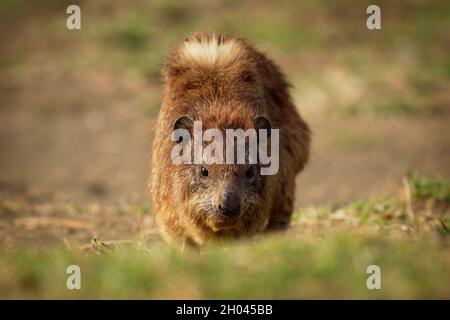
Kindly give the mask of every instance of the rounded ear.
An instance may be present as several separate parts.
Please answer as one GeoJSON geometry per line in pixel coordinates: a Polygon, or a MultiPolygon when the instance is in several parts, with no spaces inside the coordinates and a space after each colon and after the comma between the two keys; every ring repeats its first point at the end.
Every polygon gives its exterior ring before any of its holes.
{"type": "Polygon", "coordinates": [[[177,118],[173,125],[173,130],[180,129],[185,129],[191,132],[194,122],[189,116],[182,116],[178,118],[177,118]]]}
{"type": "Polygon", "coordinates": [[[262,116],[258,116],[253,119],[253,122],[256,130],[262,129],[266,129],[268,133],[268,136],[270,136],[272,127],[271,123],[266,117],[262,116]]]}
{"type": "MultiPolygon", "coordinates": [[[[194,123],[192,119],[190,117],[186,116],[182,116],[178,118],[177,118],[173,125],[173,131],[177,130],[178,129],[184,129],[188,130],[191,135],[192,133],[193,123],[194,123]]],[[[176,142],[177,143],[181,142],[183,138],[181,135],[176,142]]]]}

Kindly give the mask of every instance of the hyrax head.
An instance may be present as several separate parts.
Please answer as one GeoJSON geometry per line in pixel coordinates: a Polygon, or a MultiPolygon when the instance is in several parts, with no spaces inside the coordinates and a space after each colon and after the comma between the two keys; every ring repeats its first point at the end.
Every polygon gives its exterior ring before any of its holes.
{"type": "Polygon", "coordinates": [[[184,162],[178,161],[179,169],[178,181],[183,187],[183,193],[190,209],[188,214],[194,215],[194,219],[201,221],[215,231],[226,229],[239,228],[244,224],[248,224],[263,208],[267,194],[268,180],[270,176],[264,175],[261,170],[264,166],[259,160],[259,152],[262,139],[268,141],[272,129],[270,121],[265,116],[257,116],[248,121],[229,122],[205,121],[194,121],[190,116],[180,116],[173,125],[173,139],[178,147],[172,156],[182,150],[184,162]]]}

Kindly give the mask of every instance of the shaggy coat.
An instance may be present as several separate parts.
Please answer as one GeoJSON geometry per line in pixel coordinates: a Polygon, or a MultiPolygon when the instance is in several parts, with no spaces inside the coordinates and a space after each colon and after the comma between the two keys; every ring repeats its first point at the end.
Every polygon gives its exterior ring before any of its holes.
{"type": "Polygon", "coordinates": [[[153,203],[155,221],[164,239],[172,243],[200,245],[213,239],[250,236],[265,230],[285,227],[289,224],[293,209],[296,175],[304,168],[309,156],[310,130],[297,111],[288,92],[289,86],[280,70],[273,62],[242,38],[207,32],[198,32],[191,35],[172,52],[163,68],[164,84],[162,103],[156,125],[153,144],[149,188],[153,203]],[[195,164],[174,164],[171,159],[171,151],[176,142],[171,141],[171,134],[178,119],[182,118],[194,120],[202,120],[203,130],[211,128],[228,129],[244,129],[255,128],[254,118],[263,117],[269,121],[271,128],[279,129],[279,170],[276,175],[264,176],[252,173],[247,165],[216,164],[203,167],[195,164]],[[218,217],[215,213],[226,189],[237,193],[242,204],[242,212],[237,218],[218,217]]]}

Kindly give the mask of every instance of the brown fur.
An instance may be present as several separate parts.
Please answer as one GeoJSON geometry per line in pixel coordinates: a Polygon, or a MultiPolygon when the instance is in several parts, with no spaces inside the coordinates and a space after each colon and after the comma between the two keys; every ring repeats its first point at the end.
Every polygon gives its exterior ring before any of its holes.
{"type": "Polygon", "coordinates": [[[288,91],[288,84],[277,66],[243,39],[209,32],[198,32],[193,34],[172,52],[167,61],[163,71],[165,83],[161,108],[155,130],[149,187],[154,206],[155,220],[164,239],[173,243],[188,243],[200,245],[213,239],[247,236],[266,230],[288,225],[292,216],[295,187],[295,176],[304,168],[309,156],[310,131],[293,104],[288,91]],[[184,115],[203,122],[203,130],[210,128],[241,128],[245,130],[254,127],[253,118],[262,115],[269,119],[273,128],[280,128],[280,167],[277,175],[259,177],[255,186],[250,187],[240,178],[248,166],[242,165],[209,165],[210,177],[207,184],[196,176],[197,164],[174,165],[170,156],[175,143],[169,139],[175,120],[184,115]],[[211,217],[204,205],[220,196],[225,185],[240,189],[247,209],[240,217],[224,225],[211,217]],[[202,56],[202,45],[186,51],[186,45],[204,44],[212,41],[220,45],[228,45],[219,56],[202,56]]]}

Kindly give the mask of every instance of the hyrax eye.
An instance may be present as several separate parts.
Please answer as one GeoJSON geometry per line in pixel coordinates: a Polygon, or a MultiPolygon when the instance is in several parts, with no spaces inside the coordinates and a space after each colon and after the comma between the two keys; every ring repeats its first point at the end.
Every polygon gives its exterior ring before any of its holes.
{"type": "Polygon", "coordinates": [[[255,169],[253,166],[248,169],[247,170],[245,174],[247,179],[251,179],[250,180],[254,178],[255,176],[255,169]]]}
{"type": "Polygon", "coordinates": [[[203,166],[201,166],[199,170],[200,177],[201,176],[206,178],[207,176],[208,178],[209,173],[207,169],[203,166]]]}

